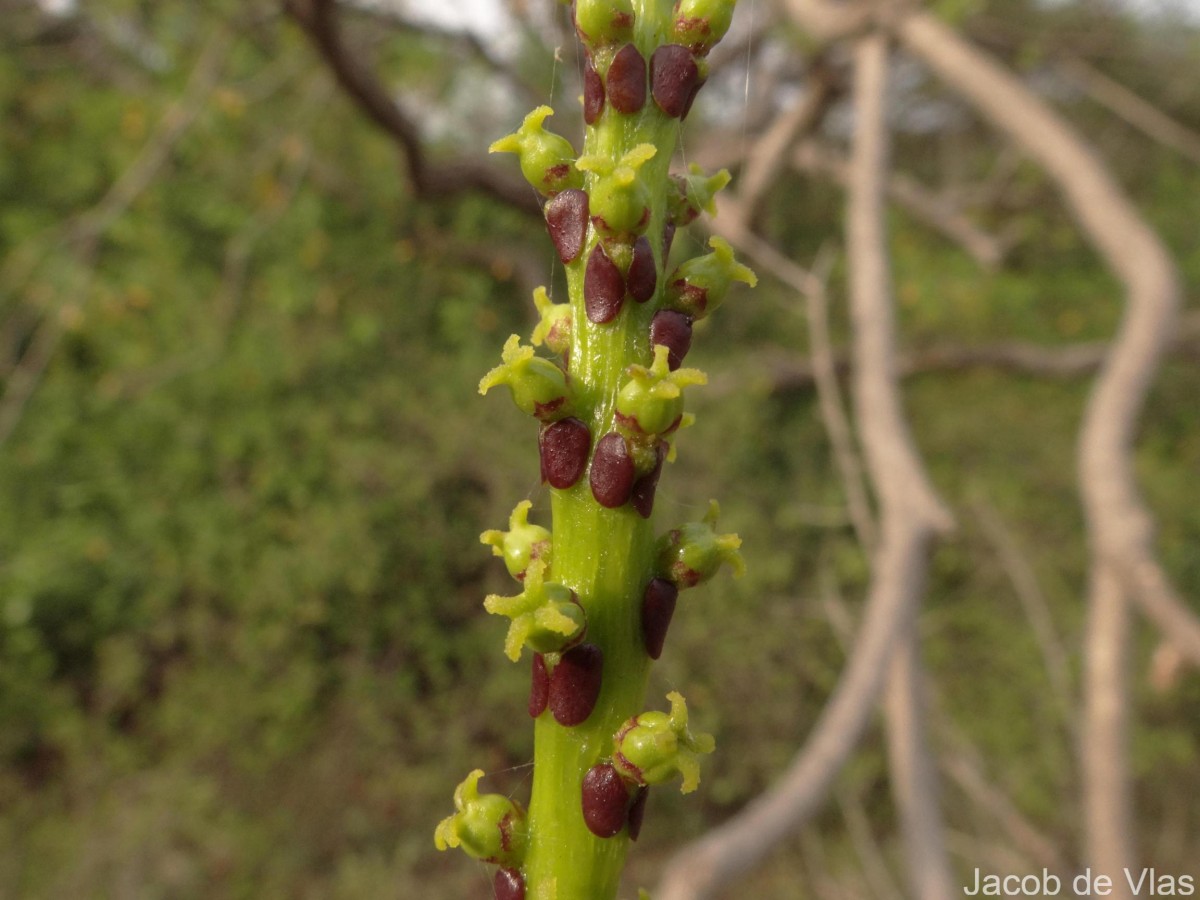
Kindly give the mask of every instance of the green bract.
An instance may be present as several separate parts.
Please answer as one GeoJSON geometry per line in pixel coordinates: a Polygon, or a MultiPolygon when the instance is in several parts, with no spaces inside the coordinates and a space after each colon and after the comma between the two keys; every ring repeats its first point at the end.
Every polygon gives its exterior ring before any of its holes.
{"type": "Polygon", "coordinates": [[[527,518],[532,505],[531,501],[523,500],[515,507],[510,517],[508,531],[488,530],[481,534],[480,541],[493,547],[493,555],[503,557],[508,572],[515,578],[523,581],[527,568],[535,558],[548,565],[551,551],[551,533],[543,527],[528,523],[527,518]]]}
{"type": "Polygon", "coordinates": [[[625,370],[630,377],[618,395],[616,408],[622,425],[646,435],[662,434],[677,427],[683,414],[683,386],[707,384],[707,376],[699,369],[683,368],[670,372],[668,362],[669,349],[664,345],[657,345],[654,351],[654,362],[650,368],[634,364],[625,370]]]}
{"type": "Polygon", "coordinates": [[[724,562],[734,568],[734,574],[740,576],[746,569],[739,550],[742,540],[735,534],[718,535],[715,530],[720,507],[713,499],[703,521],[688,523],[668,533],[659,543],[659,569],[680,588],[692,587],[714,576],[724,562]]]}
{"type": "Polygon", "coordinates": [[[731,23],[736,0],[676,0],[673,24],[676,42],[686,46],[699,55],[705,55],[727,32],[731,23]]]}
{"type": "Polygon", "coordinates": [[[551,361],[535,356],[533,348],[521,346],[519,335],[511,335],[502,352],[502,364],[492,369],[480,382],[479,392],[484,395],[493,387],[503,384],[510,387],[514,401],[521,410],[544,421],[553,421],[570,414],[569,389],[565,373],[551,361]]]}
{"type": "Polygon", "coordinates": [[[581,37],[594,48],[602,45],[627,41],[631,37],[635,20],[632,0],[576,0],[575,11],[576,25],[581,37]]]}
{"type": "Polygon", "coordinates": [[[560,584],[544,582],[545,564],[542,560],[535,560],[525,569],[524,592],[514,597],[488,595],[483,604],[489,613],[503,615],[512,619],[505,643],[505,653],[514,662],[519,659],[522,648],[526,646],[539,653],[558,652],[579,641],[586,626],[586,617],[583,609],[570,589],[560,584]]]}
{"type": "Polygon", "coordinates": [[[545,345],[552,352],[561,355],[569,351],[571,338],[572,318],[570,303],[556,304],[551,301],[544,285],[534,290],[533,299],[540,319],[531,336],[531,343],[535,346],[545,345]]]}
{"type": "Polygon", "coordinates": [[[716,214],[715,195],[727,186],[731,179],[728,169],[722,169],[711,175],[706,174],[698,164],[692,163],[686,174],[673,176],[672,180],[676,189],[670,199],[671,214],[678,225],[685,225],[691,223],[703,212],[716,214]]]}
{"type": "Polygon", "coordinates": [[[688,713],[685,700],[677,691],[666,695],[671,704],[670,713],[654,711],[641,714],[626,722],[614,737],[613,765],[623,777],[642,785],[658,785],[670,780],[678,773],[682,776],[681,793],[689,793],[699,785],[700,775],[699,755],[711,753],[716,745],[710,734],[693,735],[688,729],[688,713]]]}
{"type": "Polygon", "coordinates": [[[454,791],[455,813],[440,822],[435,831],[435,844],[438,850],[460,847],[471,856],[484,861],[506,865],[519,863],[523,855],[526,842],[526,812],[516,803],[503,795],[478,793],[477,784],[485,773],[477,768],[454,791]]]}
{"type": "Polygon", "coordinates": [[[640,234],[649,223],[650,188],[639,176],[639,169],[657,154],[657,150],[652,144],[639,144],[621,157],[617,162],[602,156],[592,155],[581,157],[575,164],[580,171],[592,173],[596,176],[590,191],[590,210],[593,222],[600,231],[609,235],[640,234]]]}
{"type": "Polygon", "coordinates": [[[736,262],[732,247],[724,239],[714,236],[709,241],[712,252],[682,263],[671,276],[668,287],[668,301],[673,308],[699,319],[713,312],[724,300],[732,283],[738,281],[753,286],[758,282],[754,272],[746,266],[736,262]]]}
{"type": "Polygon", "coordinates": [[[543,126],[544,120],[554,113],[550,106],[540,106],[527,115],[518,131],[494,142],[488,152],[509,152],[518,154],[522,173],[529,183],[545,196],[551,196],[567,188],[580,186],[582,182],[581,176],[573,167],[575,152],[569,141],[559,135],[545,130],[543,126]]]}

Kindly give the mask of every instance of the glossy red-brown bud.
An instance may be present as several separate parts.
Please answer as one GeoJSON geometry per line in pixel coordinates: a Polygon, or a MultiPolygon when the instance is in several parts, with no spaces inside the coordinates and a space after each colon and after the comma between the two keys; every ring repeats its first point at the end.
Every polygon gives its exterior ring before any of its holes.
{"type": "Polygon", "coordinates": [[[655,313],[650,326],[650,340],[652,346],[665,345],[668,349],[668,359],[669,369],[673,371],[679,368],[690,348],[692,337],[692,318],[684,313],[672,310],[661,310],[655,313]]]}
{"type": "Polygon", "coordinates": [[[590,54],[587,59],[583,82],[583,111],[585,123],[593,126],[599,119],[604,109],[606,94],[603,80],[594,67],[590,54]]]}
{"type": "Polygon", "coordinates": [[[593,324],[603,324],[611,321],[619,314],[623,304],[626,291],[625,280],[617,266],[612,261],[601,244],[597,244],[589,256],[584,278],[584,298],[587,317],[593,324]]]}
{"type": "Polygon", "coordinates": [[[493,882],[493,888],[495,900],[525,900],[526,894],[525,880],[519,871],[509,868],[501,868],[496,871],[493,882]]]}
{"type": "Polygon", "coordinates": [[[650,581],[644,593],[641,614],[644,645],[648,655],[653,659],[658,659],[661,655],[665,642],[666,635],[675,610],[679,592],[675,584],[664,578],[656,577],[650,581]]]}
{"type": "Polygon", "coordinates": [[[583,818],[588,829],[599,838],[610,838],[619,833],[626,824],[630,806],[629,788],[612,764],[600,763],[588,770],[583,779],[581,794],[583,818]]]}
{"type": "Polygon", "coordinates": [[[528,711],[531,717],[537,719],[546,708],[548,703],[550,681],[543,654],[535,653],[533,656],[530,693],[528,704],[528,711]]]}
{"type": "Polygon", "coordinates": [[[586,468],[591,442],[590,429],[578,418],[566,418],[543,427],[539,436],[539,451],[542,479],[552,487],[565,490],[573,486],[583,474],[586,468]]]}
{"type": "Polygon", "coordinates": [[[665,442],[660,442],[656,449],[656,462],[653,468],[649,472],[638,477],[634,483],[630,501],[635,510],[644,518],[648,519],[652,513],[657,488],[664,462],[668,452],[665,442]]]}
{"type": "Polygon", "coordinates": [[[593,496],[600,505],[610,509],[622,507],[630,498],[636,473],[634,461],[624,437],[616,432],[609,432],[597,442],[590,472],[590,485],[593,496]]]}
{"type": "Polygon", "coordinates": [[[695,95],[702,83],[700,69],[692,52],[686,47],[676,44],[667,44],[657,48],[652,56],[650,64],[650,79],[653,98],[661,110],[669,117],[683,119],[689,110],[695,95]]]}
{"type": "Polygon", "coordinates": [[[648,786],[642,786],[637,791],[628,813],[628,831],[631,841],[637,841],[642,827],[649,788],[648,786]]]}
{"type": "Polygon", "coordinates": [[[645,104],[647,88],[647,69],[645,59],[633,44],[626,44],[615,55],[608,71],[606,89],[608,101],[616,111],[626,114],[633,114],[639,112],[645,104]]]}
{"type": "Polygon", "coordinates": [[[603,652],[595,644],[583,643],[564,652],[551,673],[548,700],[548,705],[556,721],[561,725],[569,727],[579,725],[586,721],[593,711],[602,686],[603,672],[603,652]]]}
{"type": "Polygon", "coordinates": [[[589,216],[589,202],[587,193],[580,189],[570,188],[560,192],[546,203],[544,213],[548,231],[563,264],[569,264],[579,257],[582,252],[585,242],[589,216]]]}
{"type": "Polygon", "coordinates": [[[636,302],[645,302],[653,298],[657,284],[657,273],[651,244],[647,236],[642,234],[633,245],[632,258],[626,278],[627,290],[636,302]]]}

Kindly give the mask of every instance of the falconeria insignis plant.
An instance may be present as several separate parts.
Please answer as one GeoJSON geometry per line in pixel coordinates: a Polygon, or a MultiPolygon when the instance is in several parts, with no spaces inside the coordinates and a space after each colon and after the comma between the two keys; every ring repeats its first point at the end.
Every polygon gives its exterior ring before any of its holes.
{"type": "Polygon", "coordinates": [[[515,596],[488,596],[486,611],[511,619],[503,649],[514,662],[528,653],[533,674],[528,709],[534,720],[535,746],[532,793],[527,810],[503,795],[478,793],[479,771],[472,772],[455,793],[456,812],[436,828],[438,848],[459,847],[496,867],[494,893],[503,900],[609,900],[615,898],[629,840],[637,839],[649,788],[678,778],[685,793],[699,785],[701,756],[713,750],[712,736],[690,732],[684,697],[672,691],[669,712],[643,710],[649,666],[661,655],[679,592],[711,578],[725,562],[741,573],[738,537],[716,532],[716,502],[701,522],[685,523],[657,537],[650,520],[661,469],[673,456],[676,431],[689,420],[684,392],[707,381],[702,371],[681,366],[691,344],[693,323],[719,307],[734,281],[754,285],[754,276],[718,237],[709,241],[711,251],[671,267],[668,262],[675,232],[713,208],[713,195],[729,182],[728,172],[669,171],[682,123],[707,76],[707,54],[728,29],[736,0],[575,0],[571,10],[585,56],[583,107],[586,132],[581,153],[545,125],[553,110],[541,106],[490,150],[517,154],[522,174],[544,199],[544,216],[551,240],[566,271],[568,303],[554,303],[542,287],[533,295],[539,321],[526,345],[514,334],[505,345],[500,364],[482,378],[480,392],[507,386],[518,408],[538,420],[541,473],[550,490],[552,528],[529,523],[530,500],[517,504],[506,531],[489,530],[481,536],[521,586],[515,596]]]}

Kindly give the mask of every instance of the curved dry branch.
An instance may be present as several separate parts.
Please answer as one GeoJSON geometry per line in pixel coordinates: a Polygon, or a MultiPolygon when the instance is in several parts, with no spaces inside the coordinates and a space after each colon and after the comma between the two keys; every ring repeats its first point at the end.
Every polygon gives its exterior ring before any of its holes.
{"type": "MultiPolygon", "coordinates": [[[[753,866],[816,811],[866,727],[892,660],[897,636],[913,625],[926,580],[929,548],[937,533],[950,527],[953,522],[924,475],[903,414],[894,372],[894,323],[882,212],[882,191],[886,154],[886,133],[882,126],[882,91],[887,55],[885,37],[865,38],[862,50],[864,72],[855,91],[863,120],[877,122],[875,129],[865,129],[856,143],[856,163],[862,170],[851,198],[848,229],[851,252],[851,291],[854,332],[856,416],[869,470],[879,496],[882,519],[863,624],[845,670],[808,741],[776,785],[727,822],[677,854],[669,864],[656,894],[661,900],[708,898],[753,866]]],[[[903,755],[901,795],[918,833],[912,854],[921,860],[921,871],[912,872],[923,898],[951,897],[945,851],[941,845],[939,815],[928,804],[932,779],[912,692],[906,689],[897,699],[898,708],[909,718],[896,729],[903,755]]],[[[801,286],[810,276],[741,230],[742,243],[755,249],[751,257],[771,259],[775,271],[789,271],[801,286]]],[[[914,665],[911,687],[920,681],[914,665]]]]}
{"type": "Polygon", "coordinates": [[[364,67],[345,43],[339,26],[336,0],[283,0],[284,10],[303,30],[328,66],[342,89],[374,123],[400,145],[404,152],[413,189],[420,198],[446,197],[469,191],[478,191],[526,212],[539,213],[540,207],[535,194],[524,181],[516,178],[480,159],[461,159],[434,164],[428,157],[418,124],[398,105],[370,71],[364,67]]]}
{"type": "Polygon", "coordinates": [[[1133,863],[1135,857],[1129,799],[1126,661],[1130,636],[1125,606],[1131,596],[1192,660],[1200,660],[1200,624],[1176,594],[1153,555],[1151,519],[1138,495],[1129,454],[1139,414],[1177,315],[1180,292],[1178,272],[1162,242],[1136,211],[1090,148],[1051,110],[1013,76],[931,16],[919,12],[903,19],[896,29],[905,46],[1036,159],[1058,183],[1072,213],[1107,264],[1127,287],[1126,313],[1087,405],[1079,443],[1080,479],[1092,549],[1088,596],[1088,624],[1085,638],[1087,698],[1081,752],[1085,789],[1085,829],[1089,861],[1113,870],[1133,863]]]}

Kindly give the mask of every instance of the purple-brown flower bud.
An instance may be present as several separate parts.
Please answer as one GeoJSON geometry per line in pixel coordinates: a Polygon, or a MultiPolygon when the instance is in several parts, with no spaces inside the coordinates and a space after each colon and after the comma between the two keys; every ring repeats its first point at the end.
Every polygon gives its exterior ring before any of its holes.
{"type": "Polygon", "coordinates": [[[692,337],[692,320],[690,316],[674,310],[659,310],[651,320],[650,331],[650,339],[652,346],[664,345],[668,348],[668,365],[671,370],[678,369],[690,348],[692,337]]]}
{"type": "Polygon", "coordinates": [[[547,202],[544,213],[549,233],[561,260],[564,265],[571,263],[581,255],[584,246],[589,218],[589,202],[587,193],[575,187],[561,191],[547,202]]]}
{"type": "Polygon", "coordinates": [[[569,727],[580,725],[589,718],[597,702],[603,682],[603,653],[599,647],[593,644],[582,644],[565,651],[554,666],[550,679],[548,705],[556,721],[561,725],[569,727]]]}
{"type": "Polygon", "coordinates": [[[641,235],[633,245],[632,257],[626,279],[628,292],[637,302],[643,303],[653,298],[657,285],[657,271],[652,248],[649,239],[646,235],[641,235]]]}
{"type": "Polygon", "coordinates": [[[599,838],[610,838],[619,833],[626,824],[631,800],[628,786],[612,764],[600,763],[588,770],[584,777],[581,787],[582,814],[588,829],[599,838]]]}
{"type": "Polygon", "coordinates": [[[587,426],[577,418],[569,417],[543,427],[539,436],[539,451],[542,479],[556,489],[568,489],[578,481],[586,469],[591,443],[591,433],[587,426]]]}
{"type": "Polygon", "coordinates": [[[636,473],[634,461],[624,437],[616,432],[609,432],[598,442],[593,456],[589,479],[593,498],[602,506],[613,509],[623,506],[630,498],[636,473]]]}
{"type": "Polygon", "coordinates": [[[584,292],[585,310],[588,320],[595,324],[603,324],[611,321],[617,317],[623,305],[626,292],[625,280],[620,270],[610,257],[601,243],[597,243],[589,256],[584,277],[584,292]]]}
{"type": "Polygon", "coordinates": [[[650,68],[651,91],[656,104],[669,118],[685,118],[695,97],[703,83],[702,73],[695,56],[689,48],[678,44],[667,44],[657,48],[651,57],[650,68]]]}
{"type": "Polygon", "coordinates": [[[609,67],[606,79],[606,88],[608,101],[614,109],[623,114],[633,114],[639,112],[645,104],[647,89],[647,69],[645,59],[633,44],[627,44],[615,54],[609,67]]]}

